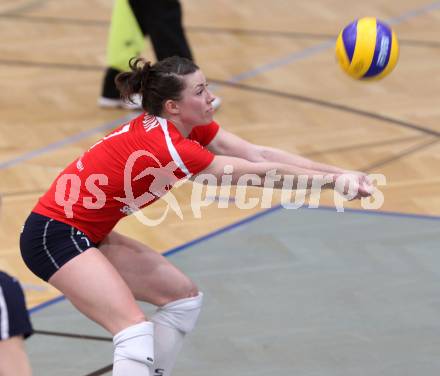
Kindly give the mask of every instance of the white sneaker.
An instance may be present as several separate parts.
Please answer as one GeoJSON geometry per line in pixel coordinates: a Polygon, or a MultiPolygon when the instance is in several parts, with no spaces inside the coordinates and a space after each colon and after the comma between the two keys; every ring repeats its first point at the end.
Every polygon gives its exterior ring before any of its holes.
{"type": "Polygon", "coordinates": [[[120,108],[128,110],[142,110],[142,105],[141,96],[138,94],[134,95],[133,94],[132,101],[134,102],[129,101],[125,101],[121,99],[116,99],[104,97],[101,96],[98,100],[98,104],[101,108],[114,109],[120,108]]]}
{"type": "Polygon", "coordinates": [[[215,98],[211,104],[215,112],[221,105],[222,101],[220,97],[215,97],[215,98]]]}

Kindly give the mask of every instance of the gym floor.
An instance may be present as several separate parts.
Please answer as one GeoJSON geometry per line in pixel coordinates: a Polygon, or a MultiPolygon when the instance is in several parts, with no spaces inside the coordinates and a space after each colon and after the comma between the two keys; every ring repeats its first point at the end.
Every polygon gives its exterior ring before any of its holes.
{"type": "MultiPolygon", "coordinates": [[[[322,195],[319,209],[286,210],[279,206],[279,194],[274,195],[271,208],[239,209],[232,199],[215,192],[212,204],[202,210],[202,218],[196,218],[190,206],[191,184],[173,190],[185,215],[183,221],[172,211],[160,226],[147,227],[131,217],[118,224],[118,230],[145,242],[169,257],[197,282],[206,295],[206,304],[197,330],[188,338],[174,375],[254,375],[276,373],[311,375],[437,375],[439,342],[438,257],[440,205],[439,184],[440,86],[439,69],[440,1],[400,0],[360,2],[326,1],[304,2],[248,0],[182,0],[186,30],[197,62],[201,66],[223,104],[215,117],[221,126],[253,142],[282,148],[323,162],[385,175],[384,204],[377,210],[364,210],[359,202],[348,203],[346,212],[336,212],[332,193],[322,195]],[[382,81],[367,83],[352,80],[339,69],[334,56],[334,40],[344,25],[361,16],[373,16],[391,23],[400,41],[401,54],[396,70],[382,81]]],[[[108,334],[76,312],[52,287],[40,281],[26,269],[18,253],[18,236],[23,222],[39,197],[63,167],[110,130],[136,114],[119,110],[108,111],[97,107],[105,61],[105,50],[112,5],[110,0],[69,1],[31,0],[3,0],[0,5],[0,65],[2,116],[0,120],[0,174],[2,201],[0,224],[0,268],[21,279],[37,333],[26,342],[35,375],[96,375],[108,373],[112,352],[108,334]]],[[[165,205],[159,202],[145,210],[145,214],[155,219],[162,215],[165,205]]],[[[153,60],[150,45],[143,55],[153,60]]]]}

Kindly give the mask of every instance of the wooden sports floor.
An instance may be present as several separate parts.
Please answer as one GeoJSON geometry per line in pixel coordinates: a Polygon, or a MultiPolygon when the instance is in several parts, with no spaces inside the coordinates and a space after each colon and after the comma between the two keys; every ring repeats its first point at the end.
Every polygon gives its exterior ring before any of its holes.
{"type": "MultiPolygon", "coordinates": [[[[440,1],[418,0],[327,1],[251,0],[183,0],[184,23],[197,62],[205,72],[215,92],[224,101],[215,118],[223,127],[253,142],[282,148],[323,162],[385,175],[387,184],[380,187],[385,197],[380,211],[440,217],[440,41],[440,1]],[[369,83],[354,81],[340,71],[334,56],[334,41],[341,27],[361,16],[374,16],[392,23],[400,42],[400,60],[394,72],[382,81],[369,83]]],[[[112,5],[111,0],[1,0],[0,5],[0,108],[0,192],[2,196],[0,227],[0,268],[18,277],[25,287],[29,308],[55,298],[59,293],[33,276],[22,263],[18,249],[19,232],[26,216],[60,170],[111,129],[134,114],[121,110],[104,110],[97,107],[105,61],[105,51],[112,5]]],[[[173,191],[183,210],[183,221],[172,210],[160,226],[148,227],[129,217],[117,226],[119,230],[151,245],[162,253],[264,210],[258,206],[251,210],[239,210],[231,200],[227,208],[219,192],[211,193],[219,198],[202,210],[202,218],[195,218],[190,206],[191,184],[187,184],[173,191]]],[[[151,218],[159,218],[167,207],[160,202],[144,211],[151,218]]],[[[329,191],[321,199],[321,205],[333,207],[333,196],[329,191]]],[[[149,46],[143,55],[155,60],[149,46]]],[[[347,207],[361,209],[360,203],[350,203],[347,207]]],[[[277,205],[279,198],[276,194],[271,205],[277,205]]],[[[258,190],[252,190],[254,197],[258,197],[258,190]]]]}

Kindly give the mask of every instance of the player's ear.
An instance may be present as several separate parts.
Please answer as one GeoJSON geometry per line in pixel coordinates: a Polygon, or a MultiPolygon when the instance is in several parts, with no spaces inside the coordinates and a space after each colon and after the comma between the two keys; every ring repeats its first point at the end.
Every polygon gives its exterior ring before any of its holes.
{"type": "Polygon", "coordinates": [[[167,100],[166,100],[164,104],[164,108],[165,112],[167,112],[173,115],[175,115],[179,114],[180,111],[178,103],[176,101],[169,99],[167,100]]]}

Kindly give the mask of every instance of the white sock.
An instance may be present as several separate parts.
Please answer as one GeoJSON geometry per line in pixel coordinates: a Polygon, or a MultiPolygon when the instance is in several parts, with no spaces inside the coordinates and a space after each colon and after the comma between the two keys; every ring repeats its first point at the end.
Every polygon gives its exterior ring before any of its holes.
{"type": "Polygon", "coordinates": [[[150,367],[149,367],[142,363],[128,359],[124,359],[118,361],[113,364],[113,371],[112,376],[150,376],[152,375],[150,367]]]}
{"type": "Polygon", "coordinates": [[[121,331],[114,336],[113,340],[115,347],[114,353],[113,376],[151,376],[151,368],[154,361],[154,347],[153,343],[154,327],[153,323],[149,322],[143,322],[139,324],[133,325],[121,331]]]}
{"type": "Polygon", "coordinates": [[[169,327],[156,323],[155,324],[154,343],[155,351],[154,372],[154,376],[170,376],[178,355],[182,348],[184,337],[184,333],[174,328],[169,327]]]}
{"type": "Polygon", "coordinates": [[[151,319],[154,324],[154,344],[155,350],[154,371],[154,376],[170,376],[182,346],[185,335],[193,330],[197,321],[201,308],[204,294],[200,293],[195,297],[181,299],[170,303],[158,309],[151,319]]]}

